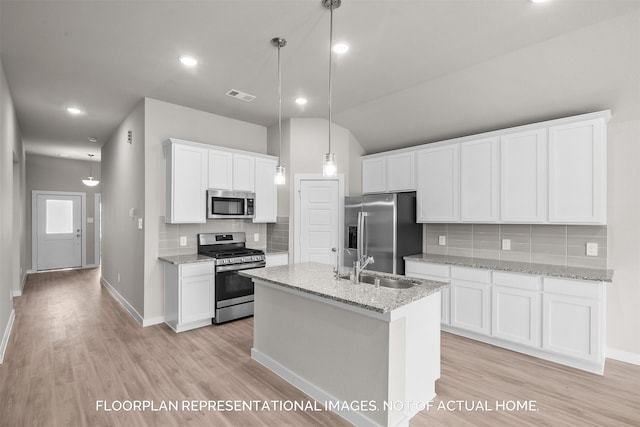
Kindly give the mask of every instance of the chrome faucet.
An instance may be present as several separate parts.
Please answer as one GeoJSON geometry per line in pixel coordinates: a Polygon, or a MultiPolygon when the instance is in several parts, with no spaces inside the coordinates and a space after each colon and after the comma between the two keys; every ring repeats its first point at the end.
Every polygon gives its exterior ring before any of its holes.
{"type": "Polygon", "coordinates": [[[360,276],[361,272],[365,269],[367,265],[375,263],[375,259],[371,256],[367,256],[365,253],[359,260],[354,262],[354,283],[360,283],[360,276]]]}

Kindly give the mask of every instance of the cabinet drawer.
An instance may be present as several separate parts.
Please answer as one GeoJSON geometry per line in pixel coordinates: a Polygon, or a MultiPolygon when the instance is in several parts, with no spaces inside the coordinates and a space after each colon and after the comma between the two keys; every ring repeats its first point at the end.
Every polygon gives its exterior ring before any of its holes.
{"type": "Polygon", "coordinates": [[[540,291],[540,277],[528,275],[520,274],[508,273],[496,271],[493,274],[492,284],[499,285],[526,290],[540,291]]]}
{"type": "Polygon", "coordinates": [[[588,298],[600,298],[600,290],[603,285],[599,282],[591,282],[575,280],[571,280],[552,278],[545,278],[543,280],[543,289],[545,293],[553,293],[588,298]]]}
{"type": "Polygon", "coordinates": [[[450,274],[450,268],[448,265],[428,263],[423,262],[419,261],[415,261],[405,260],[405,274],[407,275],[416,274],[439,277],[440,278],[449,278],[450,274]]]}
{"type": "Polygon", "coordinates": [[[476,269],[472,268],[452,267],[451,270],[451,278],[458,279],[473,282],[486,283],[490,283],[491,270],[476,269]]]}
{"type": "Polygon", "coordinates": [[[213,274],[215,273],[215,267],[214,262],[202,262],[200,263],[196,263],[184,265],[181,266],[181,276],[182,278],[202,275],[213,274]]]}

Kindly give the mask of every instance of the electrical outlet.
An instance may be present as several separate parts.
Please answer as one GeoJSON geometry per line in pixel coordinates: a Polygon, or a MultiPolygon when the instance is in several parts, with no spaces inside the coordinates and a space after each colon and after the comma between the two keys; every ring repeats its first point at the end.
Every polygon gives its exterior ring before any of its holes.
{"type": "Polygon", "coordinates": [[[441,235],[438,239],[438,244],[441,246],[446,246],[446,236],[441,235]]]}
{"type": "Polygon", "coordinates": [[[596,243],[586,243],[586,255],[589,256],[598,256],[598,244],[596,243]]]}
{"type": "Polygon", "coordinates": [[[511,243],[510,239],[502,239],[502,250],[506,251],[510,251],[511,249],[511,243]]]}
{"type": "Polygon", "coordinates": [[[187,246],[187,237],[185,236],[180,236],[179,245],[183,247],[186,246],[187,246]]]}
{"type": "Polygon", "coordinates": [[[259,240],[260,234],[258,233],[254,233],[253,240],[254,238],[254,242],[258,242],[259,240]]]}

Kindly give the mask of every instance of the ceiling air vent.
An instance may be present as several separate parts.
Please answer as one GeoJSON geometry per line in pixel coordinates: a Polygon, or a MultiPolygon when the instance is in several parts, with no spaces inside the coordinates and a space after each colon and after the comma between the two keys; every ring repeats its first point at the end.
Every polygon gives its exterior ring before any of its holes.
{"type": "Polygon", "coordinates": [[[243,92],[233,89],[232,89],[225,94],[229,96],[245,102],[250,102],[252,101],[257,97],[243,92]]]}

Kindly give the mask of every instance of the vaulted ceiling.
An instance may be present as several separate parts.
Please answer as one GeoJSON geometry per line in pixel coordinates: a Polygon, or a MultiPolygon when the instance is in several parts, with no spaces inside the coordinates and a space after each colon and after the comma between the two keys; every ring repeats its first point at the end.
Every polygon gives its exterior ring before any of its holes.
{"type": "MultiPolygon", "coordinates": [[[[282,36],[289,42],[282,50],[283,117],[328,117],[329,14],[320,0],[146,1],[0,1],[0,54],[28,152],[52,155],[63,152],[79,158],[98,150],[141,97],[149,97],[265,126],[277,124],[277,49],[270,44],[271,37],[282,36]],[[248,104],[224,95],[232,88],[257,96],[248,104]],[[179,55],[191,54],[200,60],[196,68],[187,69],[178,62],[179,55]],[[64,109],[73,103],[86,111],[85,115],[72,117],[64,109]],[[303,108],[292,100],[302,94],[310,100],[303,108]],[[90,135],[99,138],[97,143],[87,142],[90,135]]],[[[613,121],[640,117],[640,0],[557,0],[539,4],[524,0],[406,0],[384,1],[342,0],[342,6],[334,11],[334,40],[347,40],[352,48],[346,55],[334,56],[333,121],[350,130],[368,153],[601,109],[613,109],[613,121]]]]}

